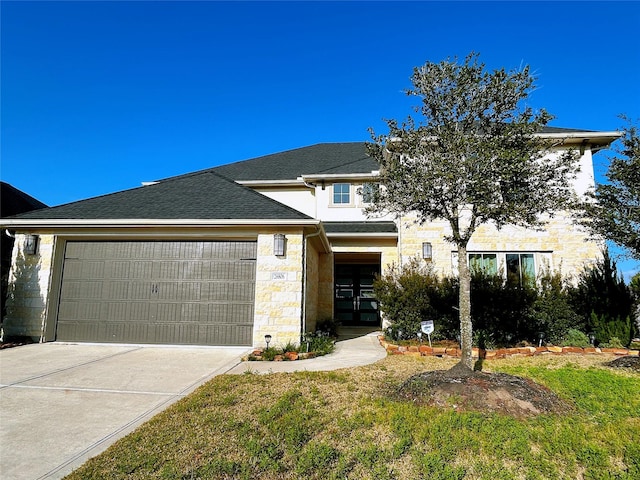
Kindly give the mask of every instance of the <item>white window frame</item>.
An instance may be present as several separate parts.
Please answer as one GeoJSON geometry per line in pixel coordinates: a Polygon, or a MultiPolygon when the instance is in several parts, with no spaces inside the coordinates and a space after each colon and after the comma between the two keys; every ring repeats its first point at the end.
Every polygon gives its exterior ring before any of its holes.
{"type": "MultiPolygon", "coordinates": [[[[332,183],[331,192],[331,201],[330,205],[336,207],[353,207],[353,184],[346,182],[338,182],[333,184],[332,183]],[[336,198],[336,194],[335,189],[336,185],[346,185],[348,188],[348,202],[344,203],[345,202],[335,202],[336,198]]],[[[347,195],[343,192],[338,193],[341,197],[347,195]]]]}
{"type": "MultiPolygon", "coordinates": [[[[548,252],[527,250],[525,251],[517,251],[509,250],[501,251],[479,250],[467,251],[467,261],[471,271],[471,266],[470,255],[496,255],[497,273],[502,275],[503,279],[507,279],[507,255],[533,255],[533,269],[534,267],[533,278],[535,282],[537,280],[539,273],[549,266],[548,252]]],[[[458,253],[452,250],[452,270],[455,275],[459,275],[457,261],[458,253]]],[[[520,281],[522,285],[522,273],[520,270],[520,281]]],[[[520,257],[520,265],[522,261],[520,257]]]]}

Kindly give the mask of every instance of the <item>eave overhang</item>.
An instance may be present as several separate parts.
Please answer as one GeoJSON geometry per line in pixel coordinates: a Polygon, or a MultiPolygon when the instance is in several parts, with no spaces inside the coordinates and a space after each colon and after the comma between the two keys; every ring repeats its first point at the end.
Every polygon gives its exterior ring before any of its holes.
{"type": "Polygon", "coordinates": [[[0,219],[0,227],[5,228],[27,228],[31,229],[38,228],[76,228],[80,227],[89,228],[139,227],[240,227],[283,226],[289,227],[298,226],[320,226],[320,221],[316,219],[285,220],[269,219],[153,219],[0,219]]]}
{"type": "Polygon", "coordinates": [[[304,182],[309,183],[325,181],[333,182],[338,180],[359,181],[368,181],[377,178],[379,175],[379,171],[372,171],[369,173],[345,174],[314,174],[304,175],[300,177],[304,182]]]}
{"type": "Polygon", "coordinates": [[[391,232],[371,232],[367,233],[351,232],[336,232],[334,233],[327,233],[326,235],[329,239],[336,238],[378,238],[397,239],[399,234],[391,232]]]}
{"type": "Polygon", "coordinates": [[[574,132],[542,133],[533,135],[543,139],[556,140],[558,145],[590,145],[594,151],[596,151],[606,147],[621,137],[624,133],[617,131],[594,132],[582,131],[578,131],[574,132]]]}

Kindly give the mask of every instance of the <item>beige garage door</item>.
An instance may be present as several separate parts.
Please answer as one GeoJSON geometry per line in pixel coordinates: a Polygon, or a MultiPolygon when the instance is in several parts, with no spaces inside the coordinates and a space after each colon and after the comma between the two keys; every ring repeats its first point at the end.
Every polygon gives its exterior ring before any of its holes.
{"type": "Polygon", "coordinates": [[[257,242],[225,241],[197,242],[67,242],[66,247],[57,323],[56,339],[60,341],[247,346],[252,344],[257,242]]]}

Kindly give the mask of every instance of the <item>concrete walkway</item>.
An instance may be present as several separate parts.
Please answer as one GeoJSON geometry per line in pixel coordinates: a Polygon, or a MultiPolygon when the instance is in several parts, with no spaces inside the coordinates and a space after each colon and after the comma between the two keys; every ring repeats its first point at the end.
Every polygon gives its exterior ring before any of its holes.
{"type": "Polygon", "coordinates": [[[309,359],[290,362],[286,361],[277,362],[271,361],[242,362],[227,372],[231,374],[241,374],[249,372],[263,374],[283,372],[308,371],[326,371],[361,366],[373,363],[387,356],[385,349],[381,347],[378,338],[379,332],[372,332],[361,336],[343,339],[339,338],[334,352],[325,356],[309,359]]]}
{"type": "Polygon", "coordinates": [[[216,375],[225,374],[263,373],[332,370],[369,364],[385,357],[387,352],[379,345],[376,333],[356,333],[360,336],[337,341],[335,353],[322,357],[292,362],[241,362],[241,357],[248,352],[246,348],[201,347],[174,347],[46,343],[21,346],[0,351],[0,478],[4,480],[60,479],[164,409],[216,375]]]}

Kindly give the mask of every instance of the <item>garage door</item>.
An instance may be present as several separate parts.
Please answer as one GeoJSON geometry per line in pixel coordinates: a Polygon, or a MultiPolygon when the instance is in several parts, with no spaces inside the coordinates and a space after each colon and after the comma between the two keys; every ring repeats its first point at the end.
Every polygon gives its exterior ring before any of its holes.
{"type": "Polygon", "coordinates": [[[56,339],[62,341],[173,344],[216,345],[251,345],[254,311],[256,242],[216,241],[212,242],[67,242],[66,246],[57,324],[56,339]]]}

